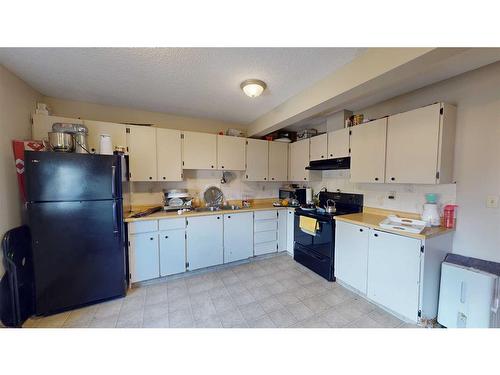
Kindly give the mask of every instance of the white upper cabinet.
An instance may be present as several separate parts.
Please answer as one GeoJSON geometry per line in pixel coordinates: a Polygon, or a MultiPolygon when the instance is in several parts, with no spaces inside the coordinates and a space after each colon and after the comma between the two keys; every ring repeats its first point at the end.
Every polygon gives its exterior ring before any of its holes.
{"type": "Polygon", "coordinates": [[[268,142],[269,150],[269,181],[287,181],[288,163],[288,144],[280,142],[268,142]]]}
{"type": "Polygon", "coordinates": [[[217,163],[217,135],[213,134],[195,132],[183,131],[183,169],[216,169],[217,163]]]}
{"type": "Polygon", "coordinates": [[[85,120],[84,124],[88,129],[88,148],[91,153],[100,153],[100,137],[102,134],[109,135],[111,138],[113,149],[118,146],[126,147],[127,143],[126,130],[127,126],[123,124],[114,123],[97,121],[85,120]]]}
{"type": "Polygon", "coordinates": [[[310,138],[310,161],[317,160],[323,160],[328,158],[328,134],[326,133],[310,138]]]}
{"type": "Polygon", "coordinates": [[[128,134],[129,166],[131,181],[157,181],[157,165],[156,142],[156,129],[151,127],[141,126],[126,126],[128,134]]]}
{"type": "Polygon", "coordinates": [[[182,152],[181,131],[177,130],[158,128],[156,128],[156,150],[158,171],[157,172],[157,181],[182,181],[182,152]]]}
{"type": "Polygon", "coordinates": [[[310,181],[317,178],[321,174],[318,174],[316,170],[312,172],[305,169],[309,164],[310,158],[310,140],[308,139],[303,140],[292,143],[289,144],[289,181],[310,181]]]}
{"type": "Polygon", "coordinates": [[[453,165],[455,130],[455,119],[456,107],[441,103],[431,105],[395,115],[389,117],[387,129],[386,183],[419,183],[424,184],[451,183],[453,179],[452,173],[453,165]]]}
{"type": "Polygon", "coordinates": [[[269,159],[268,141],[264,140],[251,139],[247,139],[246,152],[246,170],[245,179],[249,181],[267,181],[268,177],[268,163],[269,159]]]}
{"type": "Polygon", "coordinates": [[[241,137],[228,136],[222,135],[217,135],[217,169],[224,170],[245,170],[245,149],[246,139],[241,137]]]}
{"type": "Polygon", "coordinates": [[[350,171],[351,175],[350,179],[352,182],[383,183],[385,174],[385,161],[386,143],[387,121],[386,117],[371,122],[351,127],[350,146],[351,144],[351,167],[350,171]]]}
{"type": "Polygon", "coordinates": [[[328,158],[335,158],[348,157],[350,154],[350,128],[345,128],[339,130],[328,132],[328,158]]]}

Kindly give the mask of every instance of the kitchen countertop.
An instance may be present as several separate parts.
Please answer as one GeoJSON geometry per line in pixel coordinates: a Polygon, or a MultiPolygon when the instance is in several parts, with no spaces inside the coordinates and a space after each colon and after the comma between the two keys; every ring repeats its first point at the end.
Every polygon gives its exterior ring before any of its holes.
{"type": "Polygon", "coordinates": [[[161,211],[154,213],[150,215],[138,218],[129,217],[138,211],[134,211],[125,214],[124,222],[132,222],[154,220],[174,218],[193,217],[197,216],[216,215],[234,213],[249,212],[265,210],[295,208],[293,207],[284,207],[286,206],[274,207],[272,204],[272,200],[267,200],[264,202],[254,202],[251,207],[247,208],[243,208],[236,210],[229,210],[207,211],[200,212],[192,211],[183,213],[179,215],[177,211],[173,211],[169,212],[161,211]]]}
{"type": "Polygon", "coordinates": [[[455,228],[435,227],[427,227],[420,233],[412,233],[388,229],[380,227],[378,224],[388,216],[367,212],[359,213],[335,216],[335,220],[342,221],[354,224],[365,226],[382,231],[401,235],[418,239],[425,239],[449,233],[454,232],[455,228]]]}

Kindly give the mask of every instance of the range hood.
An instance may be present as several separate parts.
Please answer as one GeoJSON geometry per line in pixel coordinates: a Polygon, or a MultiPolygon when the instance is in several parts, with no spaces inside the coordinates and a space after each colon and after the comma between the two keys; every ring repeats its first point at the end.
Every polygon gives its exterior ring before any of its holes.
{"type": "Polygon", "coordinates": [[[311,170],[333,170],[350,169],[350,157],[344,157],[340,158],[327,159],[325,160],[310,161],[309,166],[304,169],[311,170]]]}

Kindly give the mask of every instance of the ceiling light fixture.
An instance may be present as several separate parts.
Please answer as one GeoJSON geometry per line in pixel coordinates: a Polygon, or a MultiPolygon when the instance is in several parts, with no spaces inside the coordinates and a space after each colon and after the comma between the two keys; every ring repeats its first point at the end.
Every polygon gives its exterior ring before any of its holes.
{"type": "Polygon", "coordinates": [[[267,87],[266,83],[260,80],[256,79],[247,79],[241,83],[240,87],[246,95],[252,98],[260,96],[266,88],[267,87]]]}

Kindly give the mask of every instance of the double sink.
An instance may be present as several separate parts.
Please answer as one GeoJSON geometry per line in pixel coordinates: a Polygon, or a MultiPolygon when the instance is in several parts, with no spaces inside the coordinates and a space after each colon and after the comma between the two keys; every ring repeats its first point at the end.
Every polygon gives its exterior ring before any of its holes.
{"type": "Polygon", "coordinates": [[[210,212],[226,210],[237,210],[241,209],[241,207],[236,205],[224,205],[220,206],[200,207],[194,209],[194,212],[210,212]]]}

